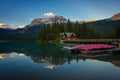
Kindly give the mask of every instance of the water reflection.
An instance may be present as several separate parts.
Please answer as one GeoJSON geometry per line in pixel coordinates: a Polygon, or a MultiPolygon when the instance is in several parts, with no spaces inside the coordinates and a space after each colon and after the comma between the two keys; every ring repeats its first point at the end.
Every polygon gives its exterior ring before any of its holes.
{"type": "Polygon", "coordinates": [[[47,68],[52,69],[56,66],[52,66],[55,65],[64,65],[62,64],[66,63],[70,64],[72,62],[70,61],[76,60],[76,62],[80,62],[78,61],[83,60],[85,62],[87,60],[89,60],[93,62],[96,62],[96,60],[102,61],[109,62],[113,64],[118,67],[120,67],[120,57],[119,55],[115,56],[117,55],[114,56],[114,55],[103,57],[97,57],[91,58],[81,57],[77,55],[73,55],[69,53],[64,52],[63,45],[57,44],[51,44],[43,43],[45,44],[29,43],[0,43],[1,47],[0,45],[0,59],[2,59],[6,57],[22,56],[29,56],[34,62],[39,63],[47,63],[54,64],[51,66],[44,67],[47,68]]]}
{"type": "Polygon", "coordinates": [[[0,59],[7,58],[7,57],[12,58],[16,56],[25,56],[25,54],[21,53],[17,54],[19,53],[12,52],[10,53],[0,53],[0,59]]]}
{"type": "Polygon", "coordinates": [[[76,55],[64,52],[63,47],[62,45],[58,44],[46,44],[28,43],[0,43],[0,80],[107,80],[105,79],[112,80],[120,80],[119,73],[120,75],[120,56],[116,55],[118,56],[111,55],[113,56],[97,57],[89,58],[85,57],[81,57],[76,54],[76,55]]]}
{"type": "Polygon", "coordinates": [[[93,62],[94,62],[98,61],[96,59],[88,58],[86,59],[89,60],[93,62]]]}
{"type": "Polygon", "coordinates": [[[51,69],[55,68],[55,66],[53,65],[47,65],[49,66],[44,66],[44,68],[51,69]]]}

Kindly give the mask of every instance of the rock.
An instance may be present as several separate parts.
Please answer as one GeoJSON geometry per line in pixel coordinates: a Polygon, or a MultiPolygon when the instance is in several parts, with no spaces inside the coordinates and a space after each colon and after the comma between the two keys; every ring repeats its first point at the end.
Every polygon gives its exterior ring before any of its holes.
{"type": "Polygon", "coordinates": [[[68,21],[62,16],[54,16],[56,17],[46,18],[41,18],[35,19],[31,22],[30,26],[41,24],[51,24],[56,22],[60,22],[65,23],[68,21]]]}
{"type": "Polygon", "coordinates": [[[109,19],[115,21],[116,20],[120,20],[120,13],[116,14],[109,19]]]}

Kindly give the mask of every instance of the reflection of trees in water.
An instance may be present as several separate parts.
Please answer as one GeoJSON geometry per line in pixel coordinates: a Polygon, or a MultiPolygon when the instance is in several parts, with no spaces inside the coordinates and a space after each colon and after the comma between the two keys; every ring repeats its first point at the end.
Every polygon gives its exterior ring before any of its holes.
{"type": "MultiPolygon", "coordinates": [[[[5,54],[9,53],[8,54],[12,52],[20,53],[24,53],[26,55],[31,57],[31,58],[34,62],[43,63],[49,63],[57,65],[61,65],[67,62],[68,62],[69,65],[72,62],[70,61],[76,60],[76,62],[79,62],[79,60],[84,60],[84,61],[89,58],[85,57],[81,57],[75,54],[72,54],[64,52],[63,47],[63,45],[57,44],[51,44],[53,43],[46,44],[48,43],[44,44],[42,44],[32,43],[34,42],[30,43],[16,43],[12,42],[14,43],[0,43],[1,47],[0,45],[0,53],[7,53],[5,54]]],[[[97,60],[109,62],[115,65],[120,67],[120,55],[109,55],[111,56],[98,57],[94,57],[90,59],[95,59],[97,60]]]]}
{"type": "Polygon", "coordinates": [[[55,65],[59,64],[63,64],[67,61],[65,57],[65,52],[64,54],[63,46],[59,44],[45,43],[44,44],[40,44],[39,47],[40,50],[42,55],[44,55],[44,61],[42,58],[41,61],[53,63],[51,64],[57,64],[55,65]]]}
{"type": "Polygon", "coordinates": [[[30,56],[33,61],[42,63],[45,62],[51,63],[54,64],[63,64],[68,61],[70,63],[71,60],[72,62],[73,58],[70,54],[65,54],[64,49],[63,51],[63,46],[59,44],[46,44],[48,43],[44,44],[38,44],[34,42],[26,42],[28,43],[24,42],[8,42],[6,43],[0,43],[1,47],[0,45],[0,53],[7,53],[5,54],[9,53],[8,54],[12,52],[20,53],[24,53],[25,55],[30,56]]]}
{"type": "Polygon", "coordinates": [[[70,53],[66,53],[63,48],[63,45],[59,44],[47,43],[43,43],[45,44],[40,44],[39,47],[41,54],[42,56],[43,54],[42,58],[40,55],[40,57],[36,56],[31,56],[31,57],[35,62],[44,63],[49,63],[57,65],[61,65],[67,62],[68,62],[69,65],[72,60],[76,60],[77,63],[79,60],[80,58],[81,60],[81,58],[75,55],[71,55],[70,53]]]}
{"type": "MultiPolygon", "coordinates": [[[[66,62],[68,62],[68,64],[70,64],[72,60],[76,60],[77,63],[79,60],[84,60],[84,61],[89,58],[85,57],[81,57],[77,55],[78,54],[73,55],[69,53],[64,52],[63,47],[62,45],[58,44],[42,44],[40,45],[39,45],[41,53],[42,54],[45,56],[47,61],[50,61],[50,63],[55,64],[62,64],[66,62]]],[[[106,61],[118,66],[120,66],[120,55],[110,55],[110,56],[96,57],[91,58],[91,59],[103,61],[106,61]]]]}

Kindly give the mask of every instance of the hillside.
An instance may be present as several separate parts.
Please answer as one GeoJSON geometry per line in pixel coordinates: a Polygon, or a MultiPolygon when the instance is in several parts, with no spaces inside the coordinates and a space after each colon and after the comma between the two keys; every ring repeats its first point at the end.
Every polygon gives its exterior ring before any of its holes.
{"type": "Polygon", "coordinates": [[[92,27],[97,31],[102,32],[109,32],[107,33],[114,31],[115,27],[120,27],[120,13],[113,15],[111,18],[100,20],[93,22],[89,22],[88,25],[92,27]]]}
{"type": "Polygon", "coordinates": [[[32,24],[25,26],[27,27],[15,29],[1,28],[0,29],[0,34],[4,34],[1,36],[0,35],[0,40],[37,40],[38,38],[39,33],[41,28],[45,26],[45,24],[51,24],[57,22],[61,22],[66,23],[67,21],[64,17],[60,16],[54,16],[56,17],[48,18],[41,18],[35,19],[30,23],[32,24]]]}
{"type": "Polygon", "coordinates": [[[115,27],[120,27],[120,20],[114,20],[116,21],[106,19],[105,20],[101,20],[94,22],[86,23],[90,26],[93,27],[96,31],[103,32],[111,32],[115,30],[115,27]]]}
{"type": "MultiPolygon", "coordinates": [[[[7,26],[2,26],[0,27],[0,31],[1,37],[0,35],[0,40],[37,40],[38,38],[39,33],[41,28],[45,26],[47,24],[52,24],[56,22],[61,22],[65,24],[66,24],[67,20],[67,19],[62,16],[53,16],[55,17],[47,18],[39,18],[35,19],[31,22],[32,23],[23,28],[13,29],[11,29],[11,25],[9,28],[9,26],[5,27],[7,26]]],[[[95,21],[93,22],[87,22],[87,25],[94,28],[96,31],[101,32],[105,32],[109,33],[115,31],[115,27],[120,27],[120,13],[113,15],[112,17],[107,19],[95,21]]]]}

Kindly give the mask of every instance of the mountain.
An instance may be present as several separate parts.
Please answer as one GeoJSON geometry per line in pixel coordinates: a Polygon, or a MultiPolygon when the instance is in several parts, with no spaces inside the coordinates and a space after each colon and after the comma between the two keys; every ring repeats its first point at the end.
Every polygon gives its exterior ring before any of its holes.
{"type": "Polygon", "coordinates": [[[115,31],[115,27],[120,27],[120,20],[114,20],[116,21],[112,20],[104,19],[106,20],[99,20],[95,22],[90,22],[86,24],[91,27],[92,27],[97,31],[101,32],[105,32],[109,33],[110,32],[115,31]]]}
{"type": "Polygon", "coordinates": [[[86,23],[89,24],[87,25],[93,27],[96,31],[101,32],[106,32],[107,33],[115,31],[115,27],[120,27],[120,13],[113,15],[111,18],[100,20],[94,22],[90,22],[86,23]]]}
{"type": "Polygon", "coordinates": [[[25,26],[27,27],[15,29],[10,28],[12,29],[2,28],[0,28],[0,34],[4,34],[1,36],[0,35],[0,40],[34,40],[38,39],[39,32],[42,27],[44,27],[44,24],[51,24],[57,22],[61,22],[65,23],[68,21],[62,16],[54,16],[56,17],[46,18],[41,18],[35,19],[30,23],[32,24],[25,26]]]}
{"type": "Polygon", "coordinates": [[[110,20],[115,21],[116,20],[120,20],[120,13],[116,14],[110,18],[110,20]]]}
{"type": "Polygon", "coordinates": [[[0,35],[0,40],[35,40],[39,37],[38,36],[40,29],[44,26],[42,25],[37,25],[35,26],[31,26],[33,27],[26,26],[25,28],[19,29],[20,28],[16,29],[12,30],[13,29],[4,29],[0,28],[0,34],[4,34],[1,36],[0,35]]]}
{"type": "Polygon", "coordinates": [[[48,18],[42,18],[34,19],[30,25],[31,26],[42,24],[51,24],[56,22],[60,22],[65,23],[68,21],[62,16],[54,16],[56,17],[48,18]]]}
{"type": "MultiPolygon", "coordinates": [[[[55,17],[47,18],[38,18],[33,20],[30,25],[27,25],[27,26],[23,28],[19,28],[15,29],[12,28],[13,26],[12,27],[8,25],[5,25],[1,24],[0,31],[1,37],[0,35],[0,40],[34,40],[38,39],[39,32],[42,27],[44,27],[44,24],[51,24],[56,22],[60,22],[65,23],[68,21],[62,16],[53,16],[55,17]]],[[[103,32],[107,32],[107,33],[111,32],[115,30],[115,27],[120,27],[120,13],[116,14],[110,18],[102,20],[94,21],[92,21],[86,22],[88,26],[93,27],[96,31],[103,32]]],[[[84,22],[83,21],[79,21],[80,24],[84,22]]]]}
{"type": "Polygon", "coordinates": [[[15,26],[11,25],[7,25],[0,23],[0,28],[5,29],[16,29],[15,26]]]}

